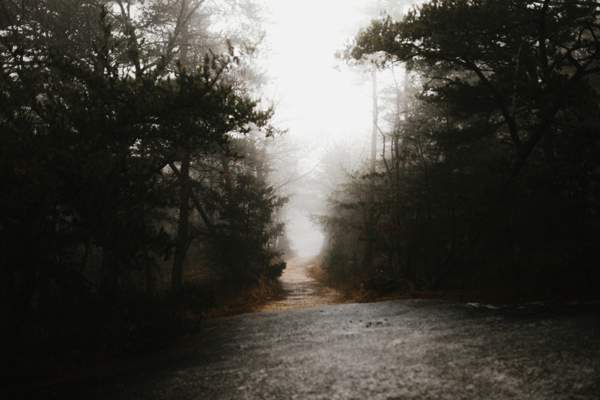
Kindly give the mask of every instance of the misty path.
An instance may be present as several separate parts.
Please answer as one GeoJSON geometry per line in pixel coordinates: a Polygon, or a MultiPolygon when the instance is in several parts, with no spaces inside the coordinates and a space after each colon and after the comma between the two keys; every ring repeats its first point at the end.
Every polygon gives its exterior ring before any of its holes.
{"type": "Polygon", "coordinates": [[[315,266],[315,258],[307,258],[297,257],[292,259],[288,260],[287,265],[280,279],[285,295],[283,299],[268,304],[262,307],[259,311],[278,311],[314,307],[321,305],[339,303],[339,296],[335,290],[323,286],[310,276],[309,270],[315,266]]]}

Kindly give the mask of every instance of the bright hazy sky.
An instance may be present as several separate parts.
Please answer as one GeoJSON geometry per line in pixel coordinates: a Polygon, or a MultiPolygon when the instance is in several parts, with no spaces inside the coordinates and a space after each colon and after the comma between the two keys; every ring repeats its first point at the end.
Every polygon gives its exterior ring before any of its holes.
{"type": "MultiPolygon", "coordinates": [[[[275,124],[280,128],[288,130],[287,139],[304,150],[297,154],[301,170],[308,171],[317,164],[323,154],[341,146],[352,147],[357,159],[347,161],[349,165],[355,165],[368,157],[371,126],[372,104],[370,76],[351,69],[335,58],[335,53],[344,48],[346,43],[371,20],[365,8],[369,5],[378,4],[378,0],[261,0],[265,7],[267,21],[265,22],[267,51],[264,66],[270,83],[266,94],[274,101],[276,111],[275,124]]],[[[294,247],[302,255],[313,255],[319,252],[323,239],[322,233],[309,219],[310,211],[303,208],[292,200],[288,212],[287,230],[294,247]]]]}
{"type": "Polygon", "coordinates": [[[267,59],[267,73],[271,80],[270,93],[276,104],[276,120],[278,125],[289,130],[292,139],[311,146],[328,147],[349,139],[369,135],[371,105],[369,81],[361,82],[367,78],[349,70],[334,57],[336,51],[343,49],[345,42],[367,21],[360,11],[366,0],[265,0],[267,10],[266,43],[269,49],[267,59]],[[334,67],[341,64],[341,71],[334,67]]]}
{"type": "MultiPolygon", "coordinates": [[[[270,83],[267,92],[274,102],[276,109],[275,123],[279,127],[287,130],[288,139],[302,149],[298,155],[300,169],[310,170],[325,151],[343,143],[368,143],[371,115],[370,83],[357,72],[350,71],[335,58],[336,51],[343,49],[346,42],[366,21],[361,8],[365,0],[264,0],[267,20],[265,25],[267,53],[265,67],[270,83]]],[[[302,255],[311,255],[319,252],[323,239],[322,233],[309,219],[310,212],[295,206],[293,199],[287,211],[287,229],[294,248],[302,255]]]]}

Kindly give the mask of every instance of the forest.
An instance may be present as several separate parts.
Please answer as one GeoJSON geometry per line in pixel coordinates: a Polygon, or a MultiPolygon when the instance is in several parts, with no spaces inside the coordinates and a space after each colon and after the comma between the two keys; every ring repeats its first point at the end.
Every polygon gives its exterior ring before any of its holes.
{"type": "Polygon", "coordinates": [[[379,151],[373,162],[350,175],[330,198],[329,212],[320,219],[328,235],[323,257],[328,279],[336,285],[382,291],[449,291],[492,300],[573,299],[598,296],[600,271],[596,260],[600,234],[600,112],[600,11],[596,1],[513,0],[433,0],[414,8],[400,18],[387,15],[374,20],[355,37],[342,56],[349,62],[378,71],[404,66],[407,79],[389,88],[391,99],[378,107],[382,126],[375,125],[379,151]]]}
{"type": "MultiPolygon", "coordinates": [[[[116,365],[121,358],[145,356],[187,340],[193,350],[180,358],[194,359],[197,386],[178,398],[240,398],[240,391],[338,376],[342,386],[374,372],[394,373],[392,354],[410,358],[398,368],[408,368],[416,358],[446,371],[444,340],[456,340],[469,369],[481,358],[471,337],[495,340],[509,330],[491,329],[487,319],[472,320],[466,305],[490,303],[490,309],[513,312],[513,305],[552,304],[559,308],[599,300],[600,281],[600,4],[595,0],[334,0],[330,2],[269,0],[0,0],[0,316],[3,328],[3,374],[28,383],[47,376],[69,379],[89,365],[116,365]],[[321,253],[299,255],[303,240],[321,253]],[[296,381],[277,374],[290,368],[300,376],[296,381]],[[383,354],[370,371],[366,355],[383,354]],[[279,13],[266,19],[262,9],[270,6],[279,13]],[[352,34],[341,47],[336,39],[350,30],[352,34]],[[354,124],[363,141],[352,142],[354,124]],[[366,298],[391,302],[358,304],[366,298]],[[441,338],[434,335],[442,328],[450,332],[441,338]]],[[[555,374],[579,351],[569,338],[599,324],[561,308],[572,320],[548,320],[548,337],[567,354],[555,374]]],[[[534,349],[539,326],[495,315],[494,323],[515,323],[514,333],[534,349]]],[[[329,385],[324,390],[301,388],[298,396],[244,392],[251,398],[338,398],[329,385]]],[[[598,389],[599,358],[581,358],[593,373],[582,375],[582,398],[598,389]]],[[[506,352],[537,367],[543,358],[506,346],[506,352]]],[[[401,379],[411,379],[429,367],[403,373],[401,379]]],[[[362,398],[437,398],[441,396],[379,397],[366,395],[362,398]]],[[[582,343],[596,343],[597,335],[581,335],[582,343]]],[[[163,360],[152,365],[158,369],[176,365],[163,360]]]]}
{"type": "Polygon", "coordinates": [[[208,4],[201,0],[129,2],[125,1],[35,0],[31,1],[2,1],[0,7],[0,202],[3,210],[0,222],[1,305],[4,330],[8,335],[7,350],[22,351],[16,343],[51,343],[66,341],[71,348],[91,342],[128,342],[155,331],[167,336],[177,329],[179,303],[211,302],[204,288],[196,288],[196,275],[211,274],[211,285],[245,287],[276,279],[284,268],[285,237],[279,211],[286,201],[268,182],[270,167],[266,149],[272,137],[281,134],[271,123],[273,110],[255,95],[262,79],[254,61],[259,34],[239,25],[224,37],[223,30],[213,29],[222,14],[235,13],[252,26],[252,3],[231,2],[208,4]]]}

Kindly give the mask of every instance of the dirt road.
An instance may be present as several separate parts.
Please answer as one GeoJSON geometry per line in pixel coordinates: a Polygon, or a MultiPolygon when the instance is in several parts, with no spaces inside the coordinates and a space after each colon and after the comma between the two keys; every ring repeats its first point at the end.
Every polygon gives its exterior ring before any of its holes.
{"type": "Polygon", "coordinates": [[[310,276],[309,271],[315,264],[315,260],[311,258],[295,258],[287,261],[287,266],[280,279],[285,293],[285,298],[266,305],[260,310],[265,312],[280,311],[313,307],[329,304],[335,304],[340,302],[339,296],[334,290],[322,286],[310,276]]]}

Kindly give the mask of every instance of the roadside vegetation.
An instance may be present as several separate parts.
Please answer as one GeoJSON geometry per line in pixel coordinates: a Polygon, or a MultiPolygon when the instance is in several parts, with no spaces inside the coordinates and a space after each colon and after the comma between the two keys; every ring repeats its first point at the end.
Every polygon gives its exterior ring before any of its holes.
{"type": "Polygon", "coordinates": [[[321,220],[328,236],[322,263],[328,281],[338,286],[382,293],[397,291],[416,295],[420,292],[457,293],[464,298],[483,298],[494,301],[520,301],[532,299],[575,300],[598,296],[600,276],[597,260],[600,234],[600,41],[600,9],[596,1],[508,0],[469,1],[432,0],[416,7],[403,17],[382,17],[360,32],[346,53],[347,61],[378,71],[394,68],[407,71],[404,81],[387,90],[392,100],[377,110],[381,116],[377,130],[379,154],[375,163],[351,174],[331,197],[329,211],[321,220]]]}
{"type": "Polygon", "coordinates": [[[281,255],[286,252],[281,210],[286,201],[270,185],[268,148],[277,131],[271,124],[272,109],[263,105],[256,94],[262,78],[254,65],[262,38],[253,2],[80,0],[3,1],[0,6],[0,202],[3,211],[0,220],[0,307],[5,338],[2,344],[11,375],[33,367],[36,359],[46,357],[57,371],[60,358],[75,359],[91,352],[101,356],[139,350],[191,330],[196,320],[206,315],[227,313],[227,308],[259,302],[277,293],[276,279],[286,267],[281,255]],[[237,25],[227,29],[222,19],[235,14],[237,25]]]}

